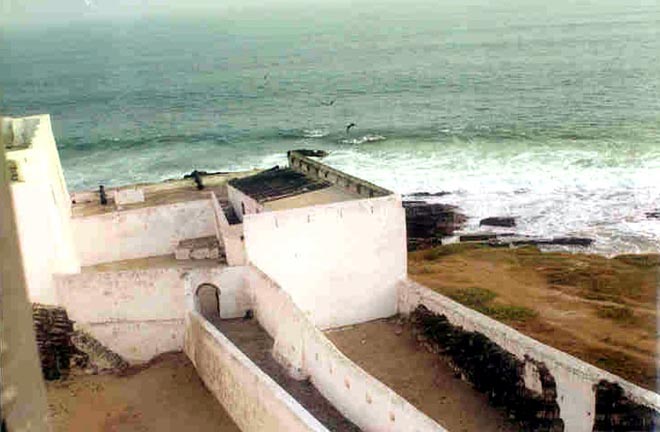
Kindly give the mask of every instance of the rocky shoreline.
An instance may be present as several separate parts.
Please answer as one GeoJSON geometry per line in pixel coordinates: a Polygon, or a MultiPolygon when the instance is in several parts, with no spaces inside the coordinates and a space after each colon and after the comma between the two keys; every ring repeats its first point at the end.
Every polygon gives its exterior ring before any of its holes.
{"type": "MultiPolygon", "coordinates": [[[[483,243],[492,247],[513,247],[533,245],[539,245],[546,246],[550,245],[561,246],[586,247],[590,246],[596,241],[590,238],[570,236],[542,237],[519,234],[514,232],[506,232],[502,233],[488,231],[469,233],[461,233],[456,238],[455,233],[463,229],[468,218],[456,205],[429,202],[427,199],[446,195],[451,193],[445,192],[430,193],[426,192],[417,192],[404,196],[403,204],[406,214],[406,221],[408,250],[412,251],[430,248],[441,245],[450,240],[461,242],[474,242],[483,243]]],[[[516,218],[512,216],[492,216],[480,220],[479,226],[503,227],[512,228],[516,226],[516,218]]]]}

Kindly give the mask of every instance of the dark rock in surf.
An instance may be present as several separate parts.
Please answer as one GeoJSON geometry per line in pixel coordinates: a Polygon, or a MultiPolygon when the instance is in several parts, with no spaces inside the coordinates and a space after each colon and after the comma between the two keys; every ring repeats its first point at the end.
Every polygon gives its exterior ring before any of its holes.
{"type": "Polygon", "coordinates": [[[514,217],[487,217],[489,218],[482,219],[479,224],[480,226],[487,225],[485,226],[508,227],[514,227],[516,224],[514,217]]]}
{"type": "Polygon", "coordinates": [[[413,250],[435,246],[441,244],[441,238],[447,236],[451,235],[465,223],[466,217],[458,211],[456,206],[446,204],[434,203],[429,203],[422,201],[403,201],[406,215],[406,222],[409,250],[413,250]]]}
{"type": "Polygon", "coordinates": [[[451,194],[451,192],[445,191],[441,191],[433,193],[431,193],[426,191],[423,191],[419,192],[415,192],[408,194],[404,195],[407,197],[438,197],[447,195],[451,194]]]}
{"type": "Polygon", "coordinates": [[[660,219],[660,210],[654,210],[656,211],[648,212],[645,214],[648,220],[649,219],[660,219]]]}
{"type": "Polygon", "coordinates": [[[498,244],[504,244],[516,246],[535,245],[550,245],[575,246],[588,247],[594,243],[594,239],[579,237],[555,237],[557,238],[543,239],[508,239],[504,240],[498,238],[495,242],[498,244]]]}

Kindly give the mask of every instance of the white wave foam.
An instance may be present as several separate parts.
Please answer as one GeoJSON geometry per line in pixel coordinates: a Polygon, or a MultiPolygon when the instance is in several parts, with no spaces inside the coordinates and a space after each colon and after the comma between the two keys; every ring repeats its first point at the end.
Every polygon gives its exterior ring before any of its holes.
{"type": "Polygon", "coordinates": [[[386,140],[386,137],[379,135],[373,135],[369,134],[358,138],[350,139],[342,139],[340,142],[344,144],[358,145],[366,143],[375,142],[386,140]]]}
{"type": "Polygon", "coordinates": [[[328,135],[328,132],[323,130],[317,129],[304,129],[303,132],[303,137],[306,138],[322,138],[328,135]]]}

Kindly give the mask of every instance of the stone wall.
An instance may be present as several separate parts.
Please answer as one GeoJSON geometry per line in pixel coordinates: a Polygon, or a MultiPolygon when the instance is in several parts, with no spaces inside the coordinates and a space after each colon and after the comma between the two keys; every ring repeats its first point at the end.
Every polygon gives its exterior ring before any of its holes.
{"type": "MultiPolygon", "coordinates": [[[[552,398],[559,408],[559,417],[563,423],[565,431],[586,432],[599,429],[599,424],[611,424],[615,422],[623,424],[630,424],[625,413],[635,412],[622,409],[623,415],[611,417],[606,411],[602,402],[603,392],[597,391],[599,383],[605,382],[621,387],[621,397],[614,397],[619,407],[632,406],[644,407],[647,413],[653,411],[655,417],[660,410],[660,395],[641,388],[616,376],[549,346],[543,344],[499,322],[477,312],[410,280],[404,280],[399,285],[399,313],[410,314],[421,304],[435,314],[444,316],[449,324],[456,329],[460,328],[461,337],[472,338],[502,354],[502,359],[514,362],[513,370],[519,370],[519,362],[523,362],[525,390],[535,391],[540,396],[552,398]],[[546,393],[546,388],[552,391],[546,393]]],[[[478,367],[487,367],[487,362],[480,362],[478,367]]],[[[611,414],[615,414],[619,408],[612,408],[611,414]]],[[[654,424],[647,419],[643,425],[654,424]]],[[[464,362],[470,359],[464,359],[458,363],[464,362]]],[[[467,364],[467,368],[474,367],[467,364]]]]}
{"type": "Polygon", "coordinates": [[[287,153],[290,168],[294,170],[302,173],[309,177],[323,180],[331,183],[350,192],[365,198],[381,197],[393,194],[391,191],[359,178],[355,177],[333,168],[318,161],[305,156],[295,151],[291,151],[287,153]]]}

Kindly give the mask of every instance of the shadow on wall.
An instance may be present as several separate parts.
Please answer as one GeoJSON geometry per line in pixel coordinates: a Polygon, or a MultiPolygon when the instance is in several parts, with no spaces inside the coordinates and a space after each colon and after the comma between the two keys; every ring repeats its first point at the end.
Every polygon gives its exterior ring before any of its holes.
{"type": "Polygon", "coordinates": [[[220,319],[220,291],[214,284],[200,284],[196,291],[195,300],[195,309],[206,319],[210,321],[220,319]]]}

